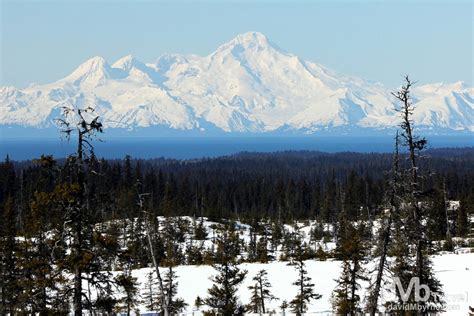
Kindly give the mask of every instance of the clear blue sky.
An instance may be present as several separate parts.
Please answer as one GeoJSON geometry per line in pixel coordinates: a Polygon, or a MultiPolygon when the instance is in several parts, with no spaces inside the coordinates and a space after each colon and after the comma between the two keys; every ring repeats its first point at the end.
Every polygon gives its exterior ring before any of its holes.
{"type": "Polygon", "coordinates": [[[1,0],[1,52],[0,85],[14,85],[23,87],[31,83],[47,83],[64,77],[88,58],[97,55],[102,56],[110,63],[123,56],[130,54],[145,62],[151,62],[164,53],[193,53],[206,56],[221,44],[246,31],[260,31],[280,47],[305,59],[321,63],[340,72],[384,83],[390,87],[398,86],[402,74],[408,73],[421,83],[465,81],[473,84],[473,1],[368,1],[311,1],[258,1],[227,2],[223,1],[186,2],[126,1],[11,1],[1,0]]]}

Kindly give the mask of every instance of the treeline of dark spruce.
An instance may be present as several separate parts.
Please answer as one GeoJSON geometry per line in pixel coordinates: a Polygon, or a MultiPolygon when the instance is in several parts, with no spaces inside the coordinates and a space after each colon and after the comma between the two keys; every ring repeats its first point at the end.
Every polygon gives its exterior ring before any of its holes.
{"type": "Polygon", "coordinates": [[[332,257],[342,261],[342,271],[333,294],[334,312],[343,315],[367,312],[376,316],[387,270],[399,279],[405,290],[416,276],[420,283],[428,286],[432,294],[427,301],[419,301],[413,291],[406,300],[398,292],[394,303],[416,307],[408,312],[423,313],[442,311],[444,304],[442,286],[434,274],[429,255],[435,251],[436,240],[441,240],[442,248],[452,251],[455,244],[469,243],[463,237],[469,234],[468,215],[473,204],[473,158],[469,149],[454,155],[434,151],[431,158],[424,158],[426,141],[413,134],[411,115],[414,110],[409,93],[412,83],[407,76],[405,85],[394,95],[401,103],[400,137],[395,138],[394,155],[345,153],[339,154],[307,153],[245,154],[211,160],[179,161],[158,160],[152,161],[104,161],[93,156],[92,136],[103,129],[98,117],[88,121],[83,113],[93,113],[93,109],[64,109],[64,115],[75,115],[75,120],[59,119],[65,135],[75,134],[78,138],[78,151],[60,163],[49,155],[22,166],[6,159],[0,166],[0,201],[2,220],[0,224],[0,314],[35,313],[43,315],[73,311],[78,316],[85,312],[110,314],[119,310],[130,314],[139,302],[139,285],[131,273],[134,268],[150,266],[154,272],[146,286],[145,304],[167,316],[184,309],[184,302],[177,297],[177,277],[174,267],[179,264],[211,263],[217,271],[207,297],[196,299],[195,306],[207,306],[207,314],[240,315],[246,311],[265,312],[264,301],[271,299],[268,280],[264,271],[255,276],[252,300],[246,307],[239,302],[235,292],[247,274],[237,266],[240,261],[274,261],[277,250],[298,269],[298,278],[293,284],[299,290],[293,300],[281,304],[282,311],[289,307],[296,315],[303,315],[311,301],[321,298],[305,266],[305,260],[332,257]],[[294,220],[317,219],[319,224],[311,230],[310,241],[328,238],[336,241],[336,250],[330,253],[310,246],[296,225],[294,220]],[[373,275],[364,267],[371,256],[378,264],[369,291],[369,300],[364,307],[361,301],[361,282],[373,275]],[[239,237],[237,221],[252,224],[251,240],[247,244],[239,237]],[[203,216],[220,223],[214,236],[208,236],[202,221],[203,216]],[[373,220],[378,220],[380,226],[376,235],[372,235],[373,220]],[[459,208],[452,209],[448,200],[461,200],[459,208]],[[203,241],[211,238],[213,247],[205,250],[203,241]],[[295,224],[294,231],[285,230],[283,223],[295,224]],[[183,221],[180,215],[188,215],[197,220],[183,221]],[[332,223],[333,230],[324,229],[324,223],[332,223]],[[401,148],[407,148],[407,154],[399,153],[401,148]],[[121,271],[113,277],[112,270],[121,271]]]}
{"type": "MultiPolygon", "coordinates": [[[[132,218],[140,216],[136,203],[137,190],[149,194],[149,206],[154,215],[179,216],[205,216],[212,220],[231,219],[249,223],[255,219],[277,219],[287,222],[296,219],[319,219],[331,223],[336,221],[342,202],[350,220],[373,218],[383,209],[382,201],[387,189],[387,177],[391,164],[392,154],[362,153],[334,153],[301,152],[264,153],[244,153],[222,158],[178,161],[165,159],[138,160],[127,157],[122,160],[101,160],[96,162],[96,176],[90,179],[96,194],[108,202],[107,208],[94,215],[98,222],[120,218],[132,218]]],[[[434,198],[461,201],[466,205],[474,205],[474,150],[467,148],[454,149],[440,149],[427,151],[419,166],[433,175],[423,181],[423,186],[434,198]]],[[[36,191],[52,191],[56,185],[70,178],[70,168],[64,160],[57,160],[54,167],[41,165],[38,161],[22,162],[5,161],[0,166],[0,205],[8,195],[13,195],[22,210],[17,216],[17,223],[24,223],[30,212],[29,205],[36,191]]],[[[440,227],[440,237],[446,231],[445,227],[440,227]]],[[[443,226],[446,221],[441,221],[438,225],[443,226]]]]}

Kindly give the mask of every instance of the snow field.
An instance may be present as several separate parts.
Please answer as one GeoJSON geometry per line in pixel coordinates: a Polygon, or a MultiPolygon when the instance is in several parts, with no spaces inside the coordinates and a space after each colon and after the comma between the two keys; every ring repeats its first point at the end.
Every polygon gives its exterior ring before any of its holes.
{"type": "MultiPolygon", "coordinates": [[[[437,276],[443,285],[447,307],[445,315],[467,315],[469,306],[474,306],[474,253],[465,253],[461,254],[448,254],[433,256],[434,269],[437,276]]],[[[260,269],[268,270],[268,277],[272,287],[271,291],[280,300],[266,302],[269,311],[273,310],[280,314],[280,306],[283,300],[290,301],[296,295],[296,287],[291,283],[296,279],[297,273],[293,266],[289,266],[286,262],[272,262],[267,264],[255,263],[244,263],[239,266],[248,271],[247,277],[239,288],[238,294],[241,302],[246,305],[249,301],[251,294],[247,287],[252,285],[252,279],[260,269]]],[[[322,295],[321,299],[310,303],[307,314],[319,314],[326,315],[332,313],[331,294],[336,285],[335,280],[339,277],[341,261],[323,261],[307,260],[305,264],[315,286],[315,292],[322,295]]],[[[212,284],[210,278],[215,274],[215,270],[210,266],[188,266],[175,267],[178,277],[178,297],[183,298],[188,305],[186,313],[197,315],[201,314],[194,305],[197,295],[204,299],[207,295],[207,290],[212,284]]],[[[133,270],[132,274],[141,284],[145,284],[147,275],[151,269],[133,270]]],[[[360,293],[362,300],[367,292],[367,284],[363,284],[360,293]]],[[[142,305],[139,311],[144,312],[146,311],[142,305]]],[[[207,306],[202,306],[200,310],[205,311],[207,306]]]]}

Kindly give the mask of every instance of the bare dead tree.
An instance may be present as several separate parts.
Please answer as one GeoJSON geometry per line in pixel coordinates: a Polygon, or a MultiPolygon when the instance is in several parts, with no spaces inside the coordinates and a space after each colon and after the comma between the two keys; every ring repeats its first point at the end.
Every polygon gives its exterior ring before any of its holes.
{"type": "Polygon", "coordinates": [[[98,133],[103,133],[103,126],[100,121],[100,117],[94,115],[95,109],[89,106],[83,109],[75,107],[64,106],[62,109],[62,117],[54,120],[60,128],[61,133],[65,136],[67,140],[70,140],[72,134],[76,134],[78,138],[76,157],[82,163],[84,156],[89,157],[94,154],[94,147],[91,140],[96,139],[100,141],[98,137],[98,133]]]}
{"type": "Polygon", "coordinates": [[[397,110],[401,116],[401,124],[400,122],[402,144],[408,150],[408,161],[409,167],[402,180],[403,188],[402,201],[400,201],[400,211],[404,212],[406,216],[404,226],[404,232],[407,237],[407,242],[413,242],[415,254],[415,263],[413,269],[413,277],[417,277],[420,283],[428,286],[432,294],[427,302],[422,301],[416,302],[420,305],[426,306],[431,309],[438,311],[442,309],[442,302],[443,293],[441,284],[434,275],[432,264],[428,256],[427,252],[429,245],[429,240],[426,235],[424,221],[424,211],[428,203],[426,192],[422,192],[421,182],[422,178],[419,172],[419,161],[421,157],[421,153],[427,146],[427,142],[425,138],[415,135],[414,132],[412,116],[415,109],[411,95],[411,89],[414,84],[407,75],[404,77],[404,83],[399,91],[391,94],[400,102],[400,106],[397,110]]]}
{"type": "Polygon", "coordinates": [[[446,240],[450,240],[451,238],[451,225],[449,220],[448,207],[448,202],[446,185],[446,181],[444,179],[443,184],[443,203],[445,212],[446,220],[446,240]]]}
{"type": "Polygon", "coordinates": [[[138,205],[144,214],[146,219],[145,224],[145,232],[147,236],[148,246],[149,250],[153,263],[154,268],[157,276],[158,284],[160,295],[160,304],[163,311],[164,316],[168,316],[170,313],[170,308],[169,308],[171,300],[171,291],[167,291],[167,289],[165,289],[165,285],[159,269],[159,261],[156,255],[153,244],[152,235],[152,225],[151,214],[145,211],[144,202],[144,198],[150,194],[148,193],[142,193],[138,192],[138,205]],[[166,295],[167,292],[170,295],[166,295]]]}
{"type": "Polygon", "coordinates": [[[83,291],[82,285],[84,268],[83,264],[84,246],[84,241],[83,231],[86,217],[89,210],[88,191],[85,175],[86,169],[84,165],[89,159],[94,157],[94,147],[92,143],[93,139],[98,139],[97,134],[103,132],[103,127],[99,116],[94,116],[94,109],[90,106],[83,109],[82,108],[65,106],[62,110],[62,117],[55,120],[60,129],[60,131],[66,138],[69,141],[74,133],[77,137],[77,150],[75,156],[71,156],[69,160],[73,163],[79,189],[76,207],[71,207],[68,212],[65,212],[65,223],[70,223],[70,227],[72,232],[72,258],[74,259],[73,270],[74,277],[73,282],[73,302],[74,314],[77,316],[83,314],[82,296],[89,300],[83,291]]]}
{"type": "Polygon", "coordinates": [[[387,197],[388,211],[382,219],[382,224],[380,230],[380,256],[377,268],[377,273],[375,281],[371,286],[372,290],[369,296],[368,307],[369,314],[373,316],[377,314],[378,301],[380,293],[384,272],[387,267],[387,257],[391,235],[392,224],[393,218],[397,211],[397,194],[399,183],[399,135],[397,130],[395,141],[395,147],[392,162],[391,178],[389,184],[390,189],[387,197]]]}
{"type": "Polygon", "coordinates": [[[421,138],[413,134],[413,121],[411,118],[415,109],[414,104],[413,106],[410,90],[415,83],[407,75],[405,78],[405,83],[399,91],[391,93],[393,96],[401,102],[401,107],[397,110],[401,115],[402,120],[400,124],[402,131],[401,136],[404,141],[404,145],[408,148],[409,154],[409,160],[411,164],[411,172],[412,180],[411,184],[416,190],[418,187],[418,174],[417,159],[421,150],[425,149],[427,142],[425,138],[421,138]]]}
{"type": "Polygon", "coordinates": [[[403,144],[407,147],[409,156],[411,180],[410,183],[410,194],[412,198],[411,201],[412,201],[414,228],[412,232],[416,241],[416,274],[419,278],[421,284],[423,284],[423,270],[424,266],[423,257],[423,251],[424,245],[421,221],[421,210],[420,206],[417,202],[420,194],[418,168],[418,162],[419,152],[425,148],[427,144],[426,139],[415,136],[413,132],[413,121],[411,118],[415,108],[412,102],[410,90],[415,83],[406,74],[405,79],[405,83],[399,91],[393,93],[391,94],[401,102],[401,107],[397,110],[400,112],[402,121],[401,120],[400,126],[402,130],[401,136],[403,140],[403,144]]]}

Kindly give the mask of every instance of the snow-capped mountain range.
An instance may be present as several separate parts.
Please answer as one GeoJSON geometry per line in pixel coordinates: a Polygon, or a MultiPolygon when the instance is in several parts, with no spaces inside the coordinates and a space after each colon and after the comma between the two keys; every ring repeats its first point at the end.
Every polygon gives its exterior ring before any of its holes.
{"type": "MultiPolygon", "coordinates": [[[[207,56],[168,54],[161,56],[153,63],[144,63],[131,56],[124,57],[110,65],[103,57],[95,57],[88,60],[66,77],[53,83],[42,85],[33,85],[23,89],[6,86],[0,88],[0,127],[51,128],[64,105],[93,106],[102,117],[106,127],[131,131],[141,131],[147,128],[157,127],[173,131],[192,131],[205,134],[217,131],[223,133],[291,133],[314,134],[345,130],[359,130],[378,131],[390,129],[396,126],[399,120],[394,98],[390,93],[393,89],[386,88],[382,84],[340,74],[316,63],[306,61],[277,47],[258,31],[239,35],[207,56]]],[[[416,108],[414,119],[417,126],[435,132],[474,132],[474,88],[460,82],[449,84],[441,83],[418,86],[412,91],[416,108]]]]}

